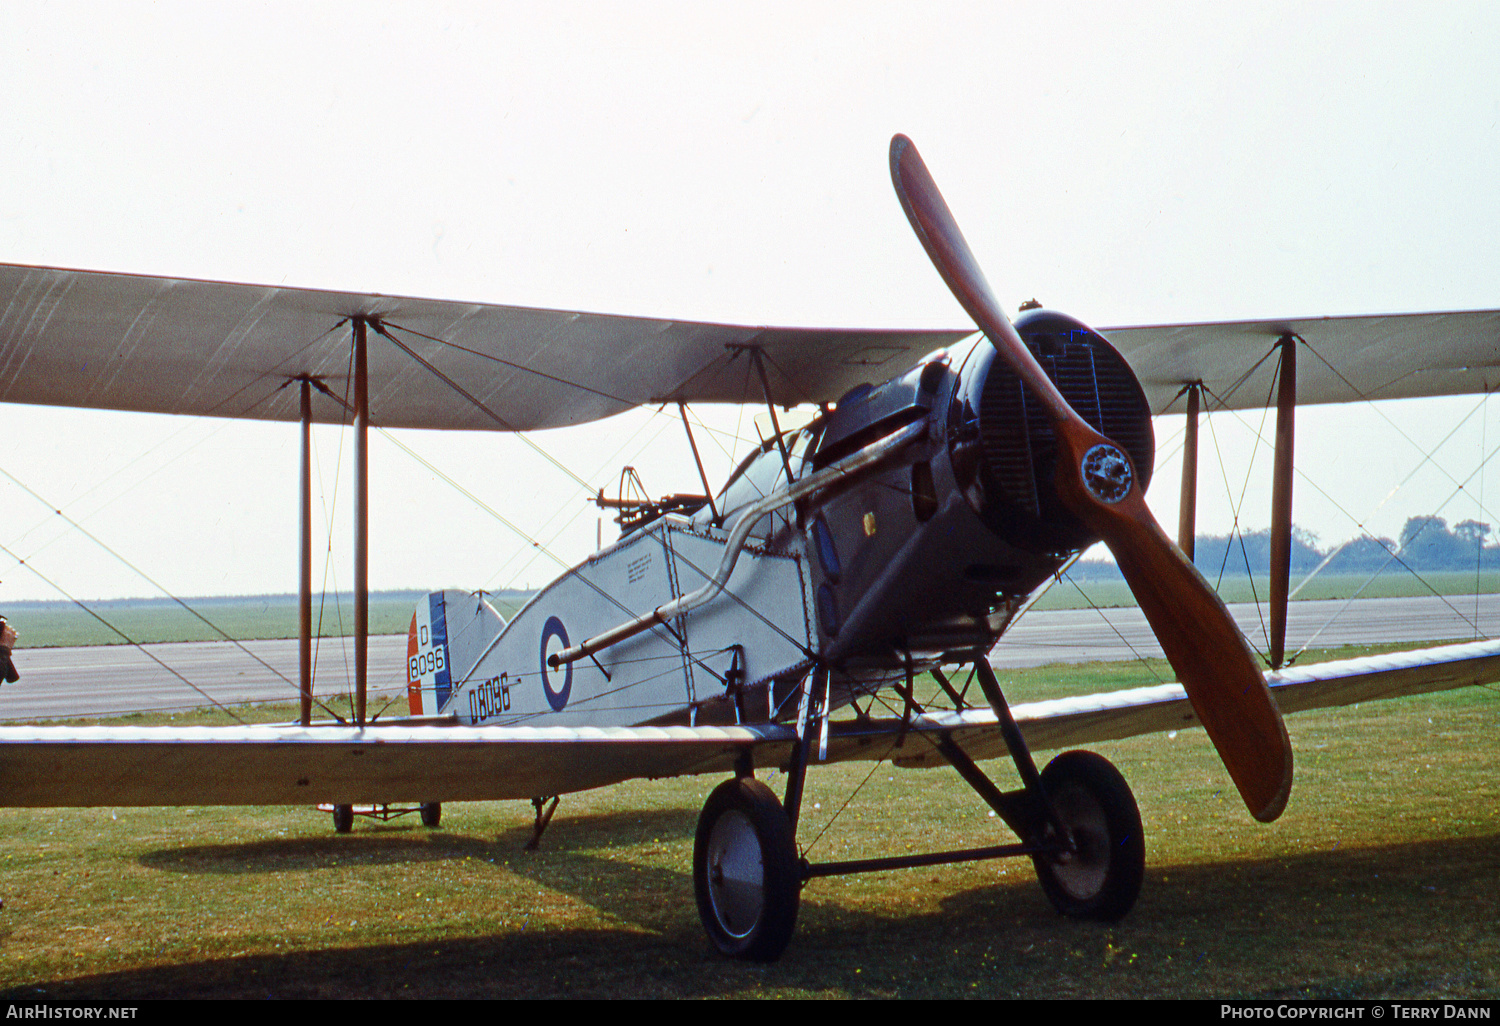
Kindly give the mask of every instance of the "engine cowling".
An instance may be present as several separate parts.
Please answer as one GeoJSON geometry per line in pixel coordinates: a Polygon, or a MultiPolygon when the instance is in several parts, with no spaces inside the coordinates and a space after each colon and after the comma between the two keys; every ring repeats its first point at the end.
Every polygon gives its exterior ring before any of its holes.
{"type": "MultiPolygon", "coordinates": [[[[844,494],[827,498],[805,521],[815,574],[815,614],[823,652],[832,658],[891,659],[896,651],[987,649],[1018,603],[1074,552],[1098,540],[1061,502],[1055,484],[1057,449],[1053,426],[992,346],[983,340],[931,356],[902,376],[846,395],[823,427],[810,463],[819,468],[920,419],[930,423],[929,441],[911,451],[906,462],[844,494]]],[[[1127,364],[1102,336],[1072,318],[1053,311],[1035,310],[1017,320],[1017,329],[1072,406],[1100,432],[1115,440],[1129,455],[1144,485],[1154,464],[1154,435],[1144,394],[1127,364]]]]}
{"type": "MultiPolygon", "coordinates": [[[[1056,486],[1057,444],[1051,421],[991,346],[977,346],[965,363],[948,414],[949,449],[955,480],[980,518],[1009,544],[1034,553],[1066,554],[1097,540],[1059,499],[1056,486]]],[[[1071,406],[1095,429],[1121,446],[1130,456],[1143,489],[1148,485],[1154,465],[1155,447],[1150,411],[1143,391],[1125,360],[1102,336],[1075,319],[1055,311],[1035,309],[1015,320],[1017,331],[1071,406]]]]}

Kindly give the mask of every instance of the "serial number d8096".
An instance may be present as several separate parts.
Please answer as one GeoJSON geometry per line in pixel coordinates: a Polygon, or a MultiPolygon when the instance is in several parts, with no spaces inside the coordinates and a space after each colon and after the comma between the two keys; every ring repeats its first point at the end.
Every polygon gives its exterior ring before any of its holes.
{"type": "Polygon", "coordinates": [[[511,704],[510,685],[507,674],[502,674],[484,681],[469,692],[469,702],[472,721],[477,722],[510,709],[511,704]]]}
{"type": "Polygon", "coordinates": [[[420,653],[409,658],[409,680],[416,681],[429,674],[441,672],[444,668],[443,646],[438,646],[420,653]]]}

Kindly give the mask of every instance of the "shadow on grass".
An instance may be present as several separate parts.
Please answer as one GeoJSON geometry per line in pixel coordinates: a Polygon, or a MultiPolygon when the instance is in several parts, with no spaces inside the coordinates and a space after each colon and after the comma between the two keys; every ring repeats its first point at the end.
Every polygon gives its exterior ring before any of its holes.
{"type": "MultiPolygon", "coordinates": [[[[955,876],[920,869],[867,882],[816,881],[805,893],[796,936],[782,961],[768,967],[727,962],[711,954],[697,924],[688,874],[612,860],[596,851],[557,851],[519,860],[514,846],[527,832],[510,830],[493,843],[454,837],[455,850],[507,851],[511,867],[546,885],[567,889],[632,924],[617,930],[559,928],[548,924],[417,944],[372,945],[214,959],[14,987],[1,998],[283,997],[676,997],[805,993],[858,996],[1374,998],[1493,997],[1500,993],[1499,835],[1149,869],[1141,900],[1132,914],[1116,925],[1058,919],[1023,869],[1000,883],[955,890],[955,876]],[[912,895],[928,897],[924,911],[906,912],[912,895]],[[899,889],[880,888],[880,880],[901,880],[899,889]]],[[[406,851],[407,838],[369,837],[370,851],[406,851]]],[[[653,826],[680,824],[681,815],[667,812],[653,826]]]]}
{"type": "Polygon", "coordinates": [[[246,842],[166,848],[144,854],[137,861],[146,868],[176,873],[238,875],[349,867],[353,865],[391,865],[473,859],[502,862],[543,858],[549,855],[571,855],[607,845],[627,844],[633,835],[645,840],[691,838],[696,822],[697,810],[680,809],[577,815],[555,822],[544,834],[541,851],[531,854],[523,850],[533,831],[530,826],[507,829],[492,840],[400,821],[373,825],[362,820],[350,834],[257,840],[246,842]]]}

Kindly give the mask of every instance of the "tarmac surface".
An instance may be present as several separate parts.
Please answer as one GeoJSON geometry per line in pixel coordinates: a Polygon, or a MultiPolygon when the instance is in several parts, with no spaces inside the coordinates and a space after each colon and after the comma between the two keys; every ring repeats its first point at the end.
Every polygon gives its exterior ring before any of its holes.
{"type": "MultiPolygon", "coordinates": [[[[1500,636],[1500,593],[1476,596],[1297,601],[1289,605],[1286,644],[1288,657],[1303,647],[1328,648],[1354,644],[1385,644],[1395,642],[1469,641],[1500,636]]],[[[1009,629],[990,654],[992,665],[1016,667],[1163,656],[1138,607],[1125,608],[1040,611],[1029,613],[1009,629]]],[[[1228,607],[1254,650],[1269,650],[1269,611],[1263,604],[1235,603],[1228,607]]]]}
{"type": "MultiPolygon", "coordinates": [[[[0,687],[0,722],[85,717],[270,701],[297,701],[297,641],[271,640],[239,643],[214,642],[17,650],[14,658],[22,680],[0,687]]],[[[1289,655],[1308,643],[1320,648],[1347,644],[1422,643],[1500,636],[1500,594],[1451,598],[1433,597],[1292,602],[1289,613],[1287,648],[1289,655]]],[[[1010,629],[992,652],[991,662],[998,667],[1122,660],[1162,654],[1138,609],[1032,611],[1010,629]]],[[[370,638],[368,712],[404,715],[406,636],[390,635],[370,638]]],[[[349,714],[354,661],[351,639],[324,639],[318,644],[314,692],[320,702],[343,717],[349,714]]],[[[1235,603],[1229,608],[1254,648],[1267,648],[1262,607],[1235,603]]]]}

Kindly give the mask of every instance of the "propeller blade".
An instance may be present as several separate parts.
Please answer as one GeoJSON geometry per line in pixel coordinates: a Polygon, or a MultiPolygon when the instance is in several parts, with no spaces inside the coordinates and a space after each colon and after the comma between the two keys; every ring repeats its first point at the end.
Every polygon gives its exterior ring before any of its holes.
{"type": "Polygon", "coordinates": [[[920,155],[906,136],[893,137],[890,153],[892,179],[903,209],[937,270],[961,304],[1050,417],[1058,442],[1058,484],[1063,503],[1108,545],[1195,710],[1252,815],[1263,823],[1276,819],[1285,807],[1292,783],[1292,752],[1286,730],[1254,657],[1218,595],[1161,528],[1149,510],[1128,454],[1081,418],[1042,369],[1001,308],[920,155]]]}

